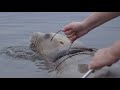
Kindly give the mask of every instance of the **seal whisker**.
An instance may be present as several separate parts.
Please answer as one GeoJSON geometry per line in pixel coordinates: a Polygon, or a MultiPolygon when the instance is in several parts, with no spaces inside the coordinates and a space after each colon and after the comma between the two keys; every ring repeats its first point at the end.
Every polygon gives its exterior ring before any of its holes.
{"type": "Polygon", "coordinates": [[[63,30],[59,30],[59,31],[55,33],[55,35],[51,38],[51,42],[55,36],[60,32],[63,30]]]}

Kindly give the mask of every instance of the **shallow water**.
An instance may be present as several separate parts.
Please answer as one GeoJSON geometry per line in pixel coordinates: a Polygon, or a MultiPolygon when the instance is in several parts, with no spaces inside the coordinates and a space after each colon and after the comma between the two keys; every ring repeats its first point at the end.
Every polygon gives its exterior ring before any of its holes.
{"type": "MultiPolygon", "coordinates": [[[[51,32],[55,32],[61,29],[62,29],[63,26],[70,22],[75,21],[81,21],[91,13],[91,12],[47,12],[0,12],[0,50],[1,50],[6,47],[13,46],[27,46],[28,48],[30,41],[30,37],[33,31],[34,32],[43,32],[47,33],[51,32]]],[[[30,78],[28,77],[37,78],[48,78],[48,71],[40,68],[44,67],[44,64],[42,67],[42,60],[35,60],[19,58],[10,57],[10,56],[3,54],[5,55],[0,55],[0,77],[8,77],[30,78]]],[[[81,41],[86,45],[90,47],[99,48],[106,47],[110,45],[115,41],[119,39],[120,39],[120,19],[119,17],[117,18],[112,20],[97,28],[89,33],[83,37],[79,39],[81,41]]]]}

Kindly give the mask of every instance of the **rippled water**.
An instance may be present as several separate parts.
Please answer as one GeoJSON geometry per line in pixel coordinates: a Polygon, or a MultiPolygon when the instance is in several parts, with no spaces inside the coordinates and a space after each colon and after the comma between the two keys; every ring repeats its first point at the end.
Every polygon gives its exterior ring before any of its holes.
{"type": "MultiPolygon", "coordinates": [[[[0,49],[2,54],[0,56],[0,77],[21,77],[25,78],[29,77],[36,78],[48,78],[48,70],[47,72],[45,65],[44,67],[44,62],[40,57],[38,61],[38,57],[40,56],[35,56],[33,52],[32,52],[28,49],[30,41],[30,37],[33,31],[34,32],[43,32],[47,33],[51,32],[55,32],[59,30],[65,25],[70,22],[75,21],[81,21],[91,13],[89,12],[0,12],[0,49]],[[15,52],[11,52],[16,50],[16,54],[15,52]],[[27,56],[24,55],[27,53],[27,56]],[[33,57],[37,57],[37,59],[35,58],[33,57]]],[[[120,19],[119,17],[115,19],[114,19],[109,22],[108,22],[92,31],[80,39],[79,40],[83,42],[86,45],[90,47],[99,48],[106,47],[110,45],[115,41],[119,39],[120,39],[120,19]]]]}

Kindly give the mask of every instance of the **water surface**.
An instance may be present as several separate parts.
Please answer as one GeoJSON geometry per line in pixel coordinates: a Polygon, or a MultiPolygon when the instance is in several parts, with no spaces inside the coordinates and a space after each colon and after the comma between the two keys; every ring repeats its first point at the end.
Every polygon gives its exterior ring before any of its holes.
{"type": "MultiPolygon", "coordinates": [[[[59,30],[65,25],[70,22],[75,21],[81,21],[86,17],[92,13],[90,12],[0,12],[0,50],[6,47],[13,46],[29,46],[30,41],[30,37],[33,31],[34,32],[43,32],[47,33],[51,32],[55,32],[59,30]]],[[[28,78],[26,77],[39,78],[47,78],[49,77],[47,71],[40,68],[39,67],[40,62],[42,62],[42,60],[37,60],[35,61],[15,58],[5,55],[0,55],[0,77],[19,77],[28,78]]],[[[90,47],[99,48],[107,47],[117,40],[119,40],[120,38],[120,18],[118,17],[108,22],[92,31],[83,37],[78,40],[82,41],[86,45],[90,47]]]]}

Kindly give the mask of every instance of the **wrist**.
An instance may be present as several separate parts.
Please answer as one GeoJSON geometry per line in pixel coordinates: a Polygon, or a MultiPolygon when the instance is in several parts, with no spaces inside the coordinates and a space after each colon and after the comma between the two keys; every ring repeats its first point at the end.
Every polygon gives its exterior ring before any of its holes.
{"type": "Polygon", "coordinates": [[[100,22],[96,20],[92,20],[94,19],[90,20],[89,18],[85,18],[87,19],[83,20],[83,22],[82,22],[86,30],[90,31],[97,27],[97,25],[98,27],[100,22]]]}
{"type": "Polygon", "coordinates": [[[87,31],[91,31],[93,29],[91,24],[88,23],[87,20],[83,20],[82,23],[83,29],[87,31]]]}

